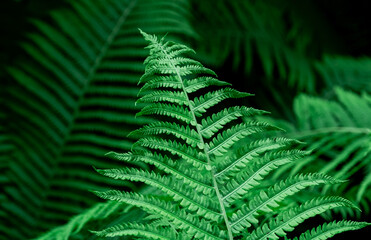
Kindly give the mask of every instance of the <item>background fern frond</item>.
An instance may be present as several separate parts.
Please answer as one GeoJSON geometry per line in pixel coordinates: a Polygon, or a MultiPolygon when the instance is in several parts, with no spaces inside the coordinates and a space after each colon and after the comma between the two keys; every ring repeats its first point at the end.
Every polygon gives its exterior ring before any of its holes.
{"type": "MultiPolygon", "coordinates": [[[[277,78],[288,86],[302,90],[314,92],[318,84],[315,77],[314,60],[318,58],[316,51],[312,51],[313,43],[316,39],[315,32],[326,28],[325,24],[310,29],[307,21],[319,21],[306,14],[299,14],[303,11],[314,11],[309,4],[304,3],[286,2],[275,3],[275,1],[260,2],[248,1],[239,1],[235,2],[225,1],[220,1],[216,4],[210,1],[198,2],[192,0],[196,17],[195,21],[201,21],[193,24],[205,42],[210,40],[210,44],[198,45],[202,59],[210,64],[218,66],[229,63],[234,69],[239,69],[250,74],[258,68],[263,70],[267,81],[272,81],[277,78]],[[214,36],[211,40],[208,36],[214,36]],[[211,58],[203,55],[211,55],[211,58]],[[209,11],[212,7],[213,11],[209,11]]],[[[323,41],[314,46],[319,48],[328,46],[323,41]]]]}
{"type": "Polygon", "coordinates": [[[365,92],[361,95],[335,87],[334,97],[330,100],[319,97],[315,97],[307,95],[300,95],[295,99],[294,106],[296,117],[296,122],[292,123],[274,121],[290,131],[284,135],[297,138],[307,143],[304,147],[308,150],[312,151],[312,156],[310,156],[300,163],[282,168],[281,170],[277,172],[276,177],[287,174],[292,175],[300,171],[308,171],[306,172],[318,171],[326,174],[330,174],[337,178],[344,179],[354,179],[356,175],[361,179],[360,184],[350,181],[340,187],[332,188],[325,187],[323,191],[327,193],[330,189],[340,193],[344,194],[349,198],[355,200],[367,210],[370,197],[367,190],[370,184],[369,178],[370,152],[370,121],[371,107],[369,99],[369,94],[365,92]]]}
{"type": "Polygon", "coordinates": [[[121,151],[130,149],[133,137],[125,138],[128,133],[144,123],[148,123],[150,119],[135,120],[135,112],[143,106],[134,104],[139,90],[136,83],[143,69],[142,62],[147,52],[143,50],[144,42],[136,28],[141,27],[152,33],[163,34],[171,31],[173,37],[185,36],[192,38],[195,34],[185,20],[187,13],[187,1],[170,2],[166,1],[129,0],[121,1],[114,0],[90,2],[83,0],[71,2],[67,9],[53,11],[50,15],[50,24],[38,20],[32,21],[37,31],[29,34],[27,40],[22,43],[26,59],[8,68],[8,72],[14,83],[4,90],[6,101],[3,108],[6,113],[4,128],[10,134],[8,139],[14,150],[11,163],[3,162],[4,176],[11,184],[2,184],[1,226],[0,235],[6,239],[22,239],[34,237],[41,232],[66,222],[71,216],[78,214],[99,201],[93,194],[86,194],[85,189],[100,190],[111,186],[135,188],[133,184],[109,180],[94,172],[92,165],[98,168],[120,166],[118,161],[107,161],[103,155],[110,150],[121,151]]]}
{"type": "Polygon", "coordinates": [[[331,89],[331,87],[336,86],[346,89],[350,89],[357,92],[366,91],[369,93],[371,92],[371,82],[370,84],[371,76],[370,69],[371,59],[368,57],[356,58],[352,58],[348,56],[329,56],[325,55],[323,60],[316,63],[316,68],[318,70],[327,86],[331,89]]]}
{"type": "Polygon", "coordinates": [[[356,230],[368,225],[368,223],[360,222],[347,221],[343,220],[344,221],[337,222],[335,221],[328,224],[323,224],[323,225],[311,230],[309,230],[301,235],[299,238],[295,238],[294,240],[300,240],[321,239],[326,239],[331,237],[342,232],[350,230],[356,230]]]}

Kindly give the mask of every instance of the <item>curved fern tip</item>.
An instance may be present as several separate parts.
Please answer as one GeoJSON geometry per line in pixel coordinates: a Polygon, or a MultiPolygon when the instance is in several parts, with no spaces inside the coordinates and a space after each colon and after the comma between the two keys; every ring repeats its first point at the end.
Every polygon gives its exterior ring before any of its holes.
{"type": "Polygon", "coordinates": [[[361,213],[363,212],[361,208],[355,204],[354,203],[354,208],[361,213]]]}
{"type": "Polygon", "coordinates": [[[94,194],[95,195],[99,197],[102,197],[102,192],[100,191],[94,190],[90,190],[88,189],[87,191],[94,194]]]}
{"type": "Polygon", "coordinates": [[[148,34],[144,32],[141,28],[138,28],[139,31],[143,36],[148,35],[148,34]]]}
{"type": "Polygon", "coordinates": [[[112,151],[108,152],[103,155],[107,156],[113,153],[112,151]]]}
{"type": "Polygon", "coordinates": [[[345,183],[351,181],[348,179],[336,179],[338,183],[345,183]]]}
{"type": "Polygon", "coordinates": [[[360,207],[355,203],[351,202],[353,201],[347,200],[349,202],[350,206],[348,207],[350,207],[361,213],[362,211],[360,207]]]}
{"type": "Polygon", "coordinates": [[[104,231],[99,231],[89,230],[87,231],[99,237],[104,237],[105,235],[104,231]]]}
{"type": "Polygon", "coordinates": [[[99,169],[94,166],[92,166],[95,171],[100,174],[103,174],[101,173],[105,171],[103,169],[99,169]]]}
{"type": "Polygon", "coordinates": [[[112,151],[108,152],[104,154],[106,156],[118,154],[116,152],[112,151]]]}
{"type": "Polygon", "coordinates": [[[145,32],[139,28],[138,29],[140,33],[141,33],[145,40],[146,40],[153,43],[153,42],[157,42],[157,37],[155,35],[149,34],[145,32]]]}

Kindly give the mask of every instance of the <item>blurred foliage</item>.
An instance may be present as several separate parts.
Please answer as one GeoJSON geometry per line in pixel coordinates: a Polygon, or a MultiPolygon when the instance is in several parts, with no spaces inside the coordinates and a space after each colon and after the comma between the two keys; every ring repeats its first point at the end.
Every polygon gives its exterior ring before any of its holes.
{"type": "Polygon", "coordinates": [[[274,181],[284,176],[292,176],[300,172],[318,172],[331,175],[338,179],[350,180],[341,187],[329,188],[324,188],[321,193],[331,193],[336,192],[358,203],[364,211],[363,213],[355,211],[347,212],[343,212],[343,215],[351,214],[360,217],[368,215],[370,211],[369,206],[371,202],[370,188],[371,182],[370,172],[371,160],[371,95],[365,92],[358,94],[335,87],[333,96],[327,99],[320,97],[303,94],[298,95],[295,99],[293,107],[296,118],[294,122],[265,117],[264,119],[286,130],[287,132],[275,135],[294,138],[304,142],[301,147],[313,153],[303,161],[283,167],[275,173],[274,181]]]}
{"type": "Polygon", "coordinates": [[[135,105],[137,90],[136,83],[143,70],[142,62],[145,55],[144,42],[138,33],[138,27],[160,34],[172,32],[174,37],[184,35],[191,37],[193,33],[186,21],[182,22],[188,12],[186,0],[177,2],[142,0],[138,5],[136,1],[120,1],[98,1],[93,4],[89,1],[71,2],[70,8],[50,12],[48,19],[53,25],[34,18],[30,21],[38,31],[27,33],[27,40],[21,43],[24,55],[23,60],[15,63],[6,69],[12,82],[4,89],[4,124],[6,141],[14,148],[11,154],[7,152],[1,168],[5,183],[1,185],[1,196],[4,200],[1,210],[2,231],[5,239],[14,238],[24,239],[36,236],[41,232],[65,222],[72,216],[80,213],[86,208],[98,202],[97,198],[85,190],[101,190],[110,186],[136,189],[133,184],[126,185],[107,179],[93,171],[93,166],[99,168],[117,167],[122,164],[116,160],[108,161],[104,155],[109,151],[122,151],[130,149],[132,139],[125,136],[132,130],[149,120],[135,120],[135,114],[142,105],[135,105]]]}
{"type": "Polygon", "coordinates": [[[281,1],[277,0],[259,1],[205,1],[98,0],[53,1],[43,0],[5,0],[0,3],[2,37],[0,41],[0,75],[3,85],[0,91],[0,239],[29,239],[68,221],[73,216],[72,221],[59,229],[69,228],[75,239],[95,238],[92,234],[81,227],[70,227],[78,225],[82,217],[87,224],[90,220],[105,204],[95,205],[99,200],[87,191],[115,186],[123,188],[138,188],[108,180],[95,173],[92,167],[119,166],[123,163],[104,157],[105,153],[112,150],[121,151],[128,149],[134,139],[126,138],[127,133],[141,125],[133,116],[141,106],[134,105],[138,89],[136,83],[143,70],[144,43],[137,30],[138,26],[147,32],[165,35],[193,46],[202,61],[213,68],[223,79],[227,79],[241,90],[257,94],[248,104],[272,112],[273,121],[287,129],[289,135],[309,143],[304,147],[314,151],[316,157],[292,168],[291,170],[326,170],[329,174],[346,173],[343,177],[351,179],[346,189],[336,189],[363,203],[363,212],[359,217],[367,220],[369,211],[370,155],[370,116],[367,112],[371,92],[370,39],[370,22],[367,0],[356,4],[349,1],[281,1]]]}

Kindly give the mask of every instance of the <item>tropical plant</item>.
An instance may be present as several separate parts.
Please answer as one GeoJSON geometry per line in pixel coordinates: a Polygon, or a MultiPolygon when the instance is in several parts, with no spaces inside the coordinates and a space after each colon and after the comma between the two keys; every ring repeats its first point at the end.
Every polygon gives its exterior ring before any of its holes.
{"type": "MultiPolygon", "coordinates": [[[[283,138],[262,138],[250,141],[239,149],[238,154],[231,155],[230,148],[240,141],[258,133],[276,130],[277,128],[264,122],[248,120],[241,121],[241,117],[260,115],[262,111],[241,106],[227,106],[220,102],[251,96],[228,87],[228,83],[217,80],[213,71],[205,67],[199,62],[185,56],[194,51],[184,45],[166,41],[142,32],[143,36],[149,43],[150,54],[145,61],[145,73],[139,81],[143,84],[140,93],[145,94],[137,101],[151,103],[139,112],[136,116],[155,115],[158,120],[131,133],[142,137],[133,144],[131,152],[125,153],[111,153],[118,159],[129,162],[142,162],[152,165],[158,170],[145,170],[129,167],[114,169],[97,169],[99,173],[114,179],[142,182],[162,190],[162,194],[145,194],[115,190],[95,193],[102,198],[126,203],[140,208],[149,214],[149,218],[139,222],[123,223],[96,233],[100,236],[110,237],[129,236],[151,239],[277,239],[284,236],[305,220],[334,208],[355,207],[351,202],[340,197],[317,197],[297,206],[292,202],[290,208],[283,208],[284,202],[304,188],[321,184],[337,184],[341,181],[322,174],[301,174],[282,180],[271,186],[264,186],[264,178],[270,173],[281,166],[302,158],[307,153],[293,148],[294,140],[283,138]],[[267,222],[261,221],[268,217],[267,222]]],[[[303,234],[299,239],[325,239],[343,231],[359,229],[369,224],[344,221],[324,225],[303,234]]]]}

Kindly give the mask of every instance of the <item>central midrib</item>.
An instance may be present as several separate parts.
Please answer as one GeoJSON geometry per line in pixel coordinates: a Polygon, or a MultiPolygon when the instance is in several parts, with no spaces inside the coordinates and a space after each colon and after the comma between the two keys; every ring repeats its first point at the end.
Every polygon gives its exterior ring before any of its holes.
{"type": "Polygon", "coordinates": [[[201,141],[201,144],[205,147],[203,148],[207,159],[207,164],[209,165],[214,188],[217,196],[221,211],[221,216],[222,214],[227,229],[228,235],[229,240],[233,240],[233,236],[228,217],[227,216],[224,204],[221,193],[220,192],[219,187],[216,181],[215,175],[215,171],[211,163],[211,162],[208,150],[201,133],[201,129],[199,127],[200,125],[198,124],[194,109],[189,98],[184,85],[183,80],[180,74],[178,67],[173,64],[165,49],[164,50],[160,43],[159,45],[171,65],[175,70],[179,81],[181,83],[182,89],[186,97],[191,114],[196,126],[196,130],[198,134],[201,141]]]}

